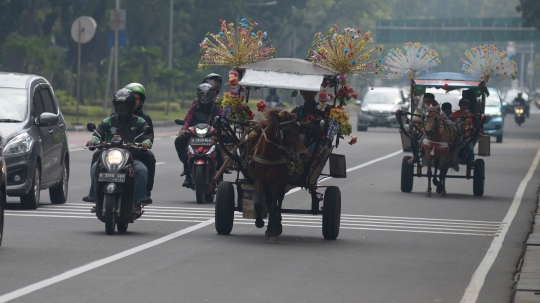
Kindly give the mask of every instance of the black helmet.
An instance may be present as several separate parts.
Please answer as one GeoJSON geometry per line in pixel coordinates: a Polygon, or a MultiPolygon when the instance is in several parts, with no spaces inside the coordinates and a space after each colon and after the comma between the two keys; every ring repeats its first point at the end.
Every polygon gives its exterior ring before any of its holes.
{"type": "Polygon", "coordinates": [[[122,118],[126,118],[130,116],[133,112],[135,108],[135,104],[136,98],[133,92],[125,88],[123,88],[116,92],[116,93],[113,97],[112,101],[114,110],[116,115],[122,118]],[[119,107],[120,105],[126,105],[121,110],[119,107]]]}
{"type": "Polygon", "coordinates": [[[213,80],[218,82],[219,83],[219,87],[217,87],[214,85],[213,85],[216,90],[216,94],[219,93],[220,89],[222,85],[222,80],[221,76],[215,73],[210,73],[212,74],[208,74],[203,80],[202,83],[209,83],[210,80],[213,80]]]}
{"type": "Polygon", "coordinates": [[[203,83],[198,86],[197,91],[197,96],[198,104],[199,102],[202,106],[206,106],[214,102],[216,95],[216,91],[213,86],[207,83],[203,83]]]}

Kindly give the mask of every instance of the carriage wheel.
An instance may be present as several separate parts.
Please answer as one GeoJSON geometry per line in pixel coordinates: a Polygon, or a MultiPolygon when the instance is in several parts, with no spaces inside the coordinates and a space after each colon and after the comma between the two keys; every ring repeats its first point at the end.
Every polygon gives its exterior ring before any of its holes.
{"type": "Polygon", "coordinates": [[[473,186],[473,192],[475,196],[483,196],[484,192],[485,174],[485,164],[483,159],[477,159],[474,167],[473,186]]]}
{"type": "Polygon", "coordinates": [[[402,161],[401,176],[401,191],[404,192],[411,192],[413,188],[413,180],[414,168],[414,164],[409,164],[409,162],[408,161],[413,157],[409,156],[405,156],[402,161]]]}
{"type": "Polygon", "coordinates": [[[235,203],[234,188],[232,183],[228,182],[221,182],[218,187],[216,200],[215,213],[215,228],[218,234],[224,235],[228,235],[232,230],[234,218],[234,209],[235,203]]]}
{"type": "Polygon", "coordinates": [[[329,186],[325,191],[324,196],[323,209],[322,232],[325,239],[330,240],[334,240],[338,237],[339,233],[340,226],[341,204],[341,194],[339,188],[334,186],[329,186]]]}

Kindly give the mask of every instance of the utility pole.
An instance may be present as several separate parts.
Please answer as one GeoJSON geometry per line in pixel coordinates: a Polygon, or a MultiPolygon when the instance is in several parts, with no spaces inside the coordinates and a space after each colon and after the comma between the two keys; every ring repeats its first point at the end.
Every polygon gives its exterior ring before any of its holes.
{"type": "Polygon", "coordinates": [[[116,93],[118,86],[118,32],[119,28],[120,0],[116,0],[115,15],[115,29],[114,50],[114,63],[115,61],[114,70],[114,90],[116,93]]]}
{"type": "Polygon", "coordinates": [[[172,51],[173,31],[173,27],[174,7],[174,0],[170,0],[170,12],[169,37],[169,45],[168,64],[168,68],[171,69],[172,67],[172,51]]]}

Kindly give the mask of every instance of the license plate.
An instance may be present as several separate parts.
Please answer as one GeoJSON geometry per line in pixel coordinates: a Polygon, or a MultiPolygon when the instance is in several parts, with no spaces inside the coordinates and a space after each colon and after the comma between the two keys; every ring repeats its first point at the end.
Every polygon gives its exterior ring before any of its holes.
{"type": "Polygon", "coordinates": [[[126,174],[122,173],[99,173],[99,176],[98,181],[110,182],[121,183],[125,183],[125,180],[126,174]]]}
{"type": "Polygon", "coordinates": [[[190,144],[193,145],[212,145],[212,139],[210,138],[192,138],[190,144]]]}

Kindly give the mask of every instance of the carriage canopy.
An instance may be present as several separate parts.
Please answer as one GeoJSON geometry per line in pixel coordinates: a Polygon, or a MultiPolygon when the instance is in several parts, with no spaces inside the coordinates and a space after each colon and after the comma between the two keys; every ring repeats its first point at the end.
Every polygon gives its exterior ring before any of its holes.
{"type": "Polygon", "coordinates": [[[482,91],[487,93],[487,87],[483,81],[469,75],[459,73],[447,72],[440,72],[425,75],[417,77],[412,80],[414,86],[417,87],[436,88],[438,89],[446,87],[450,89],[456,89],[460,88],[467,89],[476,89],[480,88],[482,91]]]}
{"type": "Polygon", "coordinates": [[[296,90],[315,91],[320,91],[323,80],[325,76],[333,76],[333,71],[315,66],[312,63],[305,60],[293,58],[275,58],[245,65],[238,67],[246,72],[239,83],[242,86],[296,90]]]}

